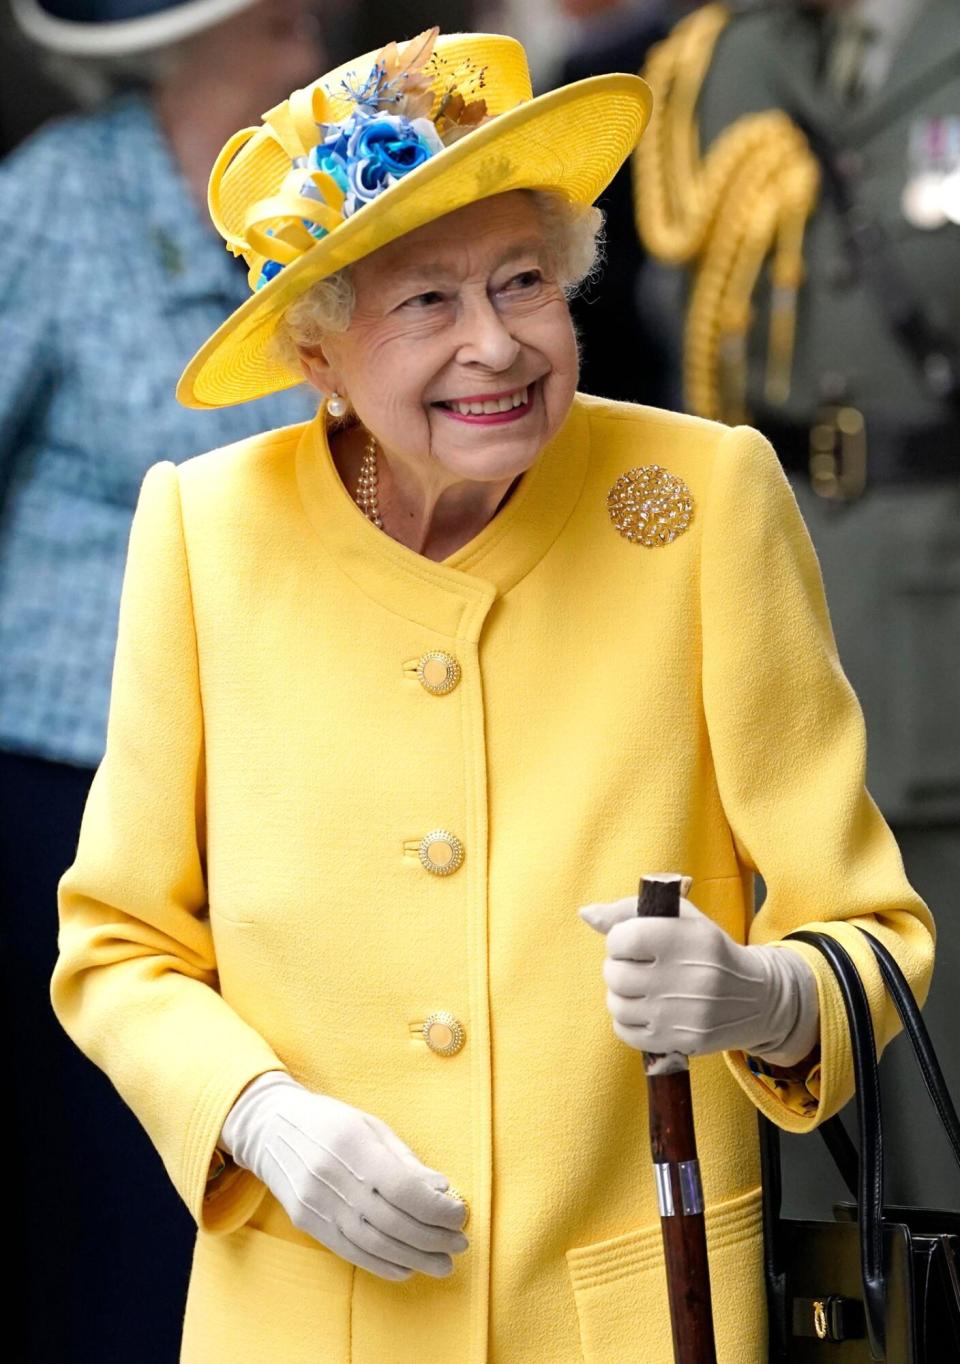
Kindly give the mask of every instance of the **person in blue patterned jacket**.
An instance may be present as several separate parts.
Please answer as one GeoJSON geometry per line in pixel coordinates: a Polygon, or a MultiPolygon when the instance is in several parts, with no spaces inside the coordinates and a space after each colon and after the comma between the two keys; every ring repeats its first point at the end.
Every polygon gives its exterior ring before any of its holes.
{"type": "Polygon", "coordinates": [[[312,6],[289,0],[48,0],[15,0],[14,13],[28,36],[48,51],[128,71],[132,57],[153,76],[149,88],[110,99],[97,110],[48,123],[0,164],[0,727],[0,883],[3,899],[0,967],[11,1051],[5,1098],[11,1131],[17,1283],[7,1337],[14,1359],[77,1364],[174,1360],[193,1232],[137,1124],[100,1072],[86,1062],[60,1030],[49,1005],[48,983],[56,951],[56,882],[73,857],[87,787],[103,752],[121,580],[131,519],[144,472],[159,460],[181,461],[204,450],[313,415],[315,405],[301,388],[238,407],[196,412],[178,405],[173,390],[186,357],[248,294],[244,271],[210,228],[204,204],[208,171],[225,136],[322,70],[323,56],[312,6]],[[90,1194],[107,1186],[124,1194],[97,1202],[90,1194]]]}

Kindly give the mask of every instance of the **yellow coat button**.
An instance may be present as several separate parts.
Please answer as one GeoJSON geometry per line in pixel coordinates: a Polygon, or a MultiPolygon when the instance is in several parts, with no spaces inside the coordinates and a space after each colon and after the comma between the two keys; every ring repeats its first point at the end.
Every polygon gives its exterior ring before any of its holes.
{"type": "Polygon", "coordinates": [[[434,695],[444,695],[456,688],[461,676],[461,669],[457,658],[444,651],[430,651],[423,654],[418,661],[416,671],[417,677],[424,689],[434,695]]]}
{"type": "Polygon", "coordinates": [[[467,1224],[470,1217],[470,1208],[466,1199],[454,1187],[450,1186],[446,1191],[446,1195],[462,1202],[464,1204],[465,1212],[464,1220],[461,1226],[462,1230],[467,1224]]]}
{"type": "Polygon", "coordinates": [[[465,1031],[461,1022],[450,1012],[442,1010],[431,1013],[423,1023],[423,1036],[429,1048],[440,1055],[453,1055],[460,1051],[465,1043],[465,1031]]]}
{"type": "Polygon", "coordinates": [[[430,832],[421,839],[419,846],[419,855],[421,863],[426,870],[436,875],[450,875],[461,866],[464,859],[463,845],[457,837],[447,830],[439,829],[430,832]]]}

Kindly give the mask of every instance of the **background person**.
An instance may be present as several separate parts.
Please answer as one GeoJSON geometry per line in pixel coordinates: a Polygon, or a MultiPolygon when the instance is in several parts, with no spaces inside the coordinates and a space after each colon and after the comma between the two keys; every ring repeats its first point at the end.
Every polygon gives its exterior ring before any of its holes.
{"type": "Polygon", "coordinates": [[[19,1173],[11,1192],[16,1243],[9,1329],[17,1359],[98,1364],[127,1360],[168,1362],[175,1356],[179,1310],[189,1267],[190,1229],[137,1125],[104,1077],[77,1057],[49,1009],[49,977],[56,954],[56,883],[73,855],[91,772],[102,757],[123,563],[137,491],[147,467],[303,417],[312,407],[300,393],[276,395],[249,406],[208,413],[186,411],[172,397],[182,358],[246,293],[245,273],[210,228],[204,204],[210,165],[225,136],[321,69],[319,37],[309,9],[300,2],[42,5],[21,0],[15,14],[33,39],[102,77],[152,72],[152,85],[109,101],[94,111],[49,123],[0,165],[0,269],[6,282],[0,326],[0,822],[3,996],[9,1035],[16,1037],[8,1095],[13,1161],[19,1173]]]}
{"type": "Polygon", "coordinates": [[[635,75],[607,75],[532,99],[521,46],[505,37],[427,34],[297,92],[231,146],[211,180],[212,215],[249,264],[252,294],[190,361],[177,390],[188,404],[231,405],[308,377],[325,399],[314,420],[147,474],[130,541],[106,757],[90,789],[77,858],[61,884],[61,949],[51,989],[58,1018],[139,1115],[199,1228],[180,1359],[186,1364],[269,1358],[413,1364],[427,1358],[603,1364],[627,1356],[665,1364],[672,1356],[646,1121],[640,1049],[691,1051],[713,1237],[711,1266],[720,1357],[756,1364],[766,1357],[755,1108],[803,1133],[847,1101],[854,1080],[836,984],[818,952],[780,940],[806,922],[839,937],[859,962],[881,1042],[896,1028],[858,924],[883,937],[923,995],[933,955],[931,916],[905,880],[894,840],[865,791],[862,717],[837,662],[814,555],[771,447],[754,431],[577,394],[577,352],[565,294],[593,263],[599,216],[591,206],[644,129],[649,92],[635,75]],[[666,866],[689,873],[681,920],[649,923],[632,914],[637,875],[666,866]],[[760,869],[769,894],[754,919],[751,877],[760,869]]]}
{"type": "MultiPolygon", "coordinates": [[[[658,123],[635,157],[637,206],[644,243],[654,257],[689,270],[685,304],[675,290],[676,316],[686,311],[685,398],[691,410],[728,421],[749,420],[770,437],[788,473],[819,556],[841,659],[863,704],[870,736],[869,787],[894,829],[912,881],[934,908],[953,904],[960,871],[960,60],[960,7],[955,0],[861,0],[704,6],[652,54],[646,70],[658,91],[658,123]]],[[[902,1125],[902,1140],[892,1143],[890,1185],[893,1201],[924,1204],[936,1193],[960,1206],[953,1158],[938,1134],[919,1163],[897,1153],[917,1146],[917,1113],[926,1111],[912,1063],[894,1047],[883,1073],[891,1129],[902,1125]]],[[[928,1016],[934,1035],[952,1036],[960,1022],[955,982],[960,974],[960,926],[945,913],[928,1016]]],[[[797,1215],[830,1198],[819,1177],[785,1184],[797,1215]]],[[[960,1092],[960,1055],[944,1049],[944,1066],[955,1094],[960,1092]]],[[[786,1149],[791,1163],[818,1155],[806,1142],[786,1149]]],[[[677,330],[667,310],[662,331],[677,330]]]]}

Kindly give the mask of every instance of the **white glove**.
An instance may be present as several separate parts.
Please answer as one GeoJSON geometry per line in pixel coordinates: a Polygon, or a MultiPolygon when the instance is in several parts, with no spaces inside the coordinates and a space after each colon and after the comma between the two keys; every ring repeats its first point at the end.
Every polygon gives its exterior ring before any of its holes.
{"type": "Polygon", "coordinates": [[[424,1166],[383,1120],[332,1097],[310,1091],[284,1071],[270,1071],[253,1080],[240,1095],[224,1122],[220,1142],[240,1165],[260,1178],[283,1206],[294,1225],[348,1261],[388,1280],[406,1280],[416,1270],[441,1278],[453,1272],[452,1253],[464,1251],[469,1243],[459,1230],[466,1214],[463,1202],[442,1192],[450,1186],[444,1174],[424,1166]]]}
{"type": "MultiPolygon", "coordinates": [[[[786,947],[740,945],[681,894],[679,918],[638,918],[636,897],[584,906],[578,911],[587,924],[607,935],[607,953],[602,972],[608,988],[606,1001],[616,1035],[635,1049],[657,1054],[677,1052],[689,1055],[741,1049],[777,1065],[790,1066],[807,1056],[819,1039],[819,1009],[816,976],[803,957],[786,947]]],[[[689,889],[690,879],[659,876],[650,879],[680,879],[683,893],[689,889]]]]}

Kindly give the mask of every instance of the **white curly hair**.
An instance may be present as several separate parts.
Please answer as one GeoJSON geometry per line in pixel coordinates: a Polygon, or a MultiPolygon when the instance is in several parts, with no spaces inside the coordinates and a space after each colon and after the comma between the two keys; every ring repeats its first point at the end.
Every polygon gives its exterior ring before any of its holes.
{"type": "MultiPolygon", "coordinates": [[[[540,217],[547,253],[547,268],[570,298],[595,275],[602,260],[604,218],[597,206],[574,203],[556,191],[522,190],[532,197],[540,217]]],[[[311,348],[321,343],[326,334],[345,331],[349,327],[356,298],[351,266],[347,266],[314,284],[287,307],[270,346],[271,357],[295,372],[300,369],[300,348],[311,348]]]]}

